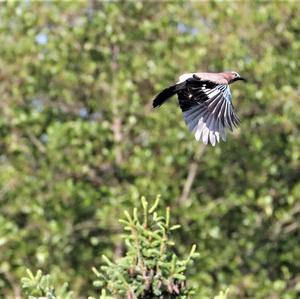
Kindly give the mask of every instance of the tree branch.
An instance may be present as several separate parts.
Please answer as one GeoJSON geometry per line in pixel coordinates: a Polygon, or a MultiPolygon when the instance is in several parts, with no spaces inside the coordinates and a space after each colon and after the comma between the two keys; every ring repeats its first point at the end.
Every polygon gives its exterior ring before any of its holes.
{"type": "Polygon", "coordinates": [[[187,178],[183,187],[183,189],[181,195],[178,199],[179,206],[180,205],[182,205],[186,201],[189,196],[193,183],[197,174],[198,169],[199,165],[199,159],[202,155],[204,152],[207,146],[201,145],[200,149],[196,152],[194,156],[194,160],[190,163],[188,173],[187,178]]]}

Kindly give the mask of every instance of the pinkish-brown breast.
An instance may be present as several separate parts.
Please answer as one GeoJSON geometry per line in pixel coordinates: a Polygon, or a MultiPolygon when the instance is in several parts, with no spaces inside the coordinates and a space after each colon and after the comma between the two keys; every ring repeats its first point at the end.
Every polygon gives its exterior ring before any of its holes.
{"type": "Polygon", "coordinates": [[[227,80],[228,76],[226,72],[222,73],[195,73],[195,75],[196,75],[203,80],[206,80],[211,81],[217,84],[228,84],[228,81],[230,80],[227,80]]]}

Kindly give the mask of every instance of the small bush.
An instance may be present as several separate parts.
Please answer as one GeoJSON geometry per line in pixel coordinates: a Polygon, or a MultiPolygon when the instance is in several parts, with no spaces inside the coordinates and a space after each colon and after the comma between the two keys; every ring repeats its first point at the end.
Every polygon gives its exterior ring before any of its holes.
{"type": "Polygon", "coordinates": [[[188,265],[192,264],[193,260],[196,256],[194,244],[187,258],[180,260],[176,254],[171,250],[174,244],[170,239],[171,232],[181,226],[170,224],[170,208],[166,209],[165,215],[159,215],[155,210],[159,200],[159,197],[151,208],[148,207],[148,202],[142,197],[143,217],[139,217],[137,210],[135,207],[132,217],[126,210],[125,214],[126,218],[119,221],[124,225],[126,233],[124,237],[127,250],[126,256],[115,263],[111,262],[107,257],[103,257],[107,265],[101,267],[101,271],[94,270],[98,278],[94,285],[101,286],[116,298],[140,299],[153,298],[186,298],[193,293],[193,290],[187,286],[187,281],[186,272],[188,265]]]}
{"type": "MultiPolygon", "coordinates": [[[[100,299],[176,299],[174,298],[182,299],[189,298],[195,294],[195,290],[188,284],[186,274],[188,267],[192,265],[194,260],[197,256],[195,244],[193,245],[187,257],[183,259],[179,258],[172,249],[175,244],[170,240],[171,232],[181,227],[178,225],[171,225],[170,220],[170,208],[166,208],[164,215],[160,215],[156,210],[159,202],[158,196],[153,206],[149,208],[148,202],[142,197],[142,204],[143,210],[140,216],[136,207],[131,215],[125,210],[125,219],[119,220],[124,226],[125,233],[123,236],[127,251],[125,256],[114,262],[103,256],[105,264],[99,271],[95,268],[92,269],[98,278],[94,281],[94,286],[101,289],[100,299]]],[[[52,299],[71,299],[75,298],[73,294],[68,288],[68,284],[64,283],[61,285],[52,278],[49,274],[43,275],[42,271],[38,270],[35,276],[30,270],[27,270],[27,277],[22,277],[22,288],[29,299],[47,298],[52,299]]],[[[214,299],[226,299],[227,293],[222,292],[214,299]]],[[[88,297],[92,299],[96,298],[88,297]]]]}

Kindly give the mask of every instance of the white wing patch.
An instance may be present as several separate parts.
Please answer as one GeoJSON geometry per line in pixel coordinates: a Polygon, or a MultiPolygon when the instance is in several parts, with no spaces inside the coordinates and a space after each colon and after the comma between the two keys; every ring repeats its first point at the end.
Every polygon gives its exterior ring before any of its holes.
{"type": "Polygon", "coordinates": [[[194,73],[187,73],[185,74],[184,74],[180,76],[178,82],[177,80],[177,84],[181,83],[187,80],[188,79],[193,77],[194,73]]]}
{"type": "Polygon", "coordinates": [[[188,110],[183,112],[184,118],[188,126],[190,131],[195,133],[195,137],[197,141],[201,140],[205,144],[209,143],[213,146],[221,140],[226,141],[226,133],[225,129],[228,128],[231,130],[238,125],[239,121],[234,111],[231,101],[231,93],[228,85],[218,85],[212,89],[206,89],[204,85],[201,88],[206,94],[208,98],[205,102],[199,103],[188,110]]]}

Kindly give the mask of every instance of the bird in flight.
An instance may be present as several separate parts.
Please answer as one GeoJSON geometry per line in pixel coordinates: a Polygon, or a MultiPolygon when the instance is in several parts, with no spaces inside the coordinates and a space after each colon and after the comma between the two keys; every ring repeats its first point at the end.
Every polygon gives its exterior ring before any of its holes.
{"type": "Polygon", "coordinates": [[[195,133],[195,137],[197,141],[201,140],[205,144],[209,143],[213,146],[221,140],[226,141],[226,133],[225,129],[227,128],[233,131],[234,127],[238,126],[240,121],[234,109],[232,102],[232,98],[229,85],[239,80],[247,81],[236,72],[224,72],[220,73],[189,73],[181,75],[177,83],[165,89],[156,96],[153,102],[153,107],[159,107],[167,100],[174,95],[177,94],[180,107],[183,113],[184,118],[188,126],[190,131],[195,133]]]}

